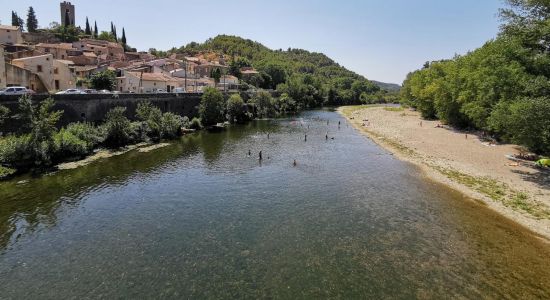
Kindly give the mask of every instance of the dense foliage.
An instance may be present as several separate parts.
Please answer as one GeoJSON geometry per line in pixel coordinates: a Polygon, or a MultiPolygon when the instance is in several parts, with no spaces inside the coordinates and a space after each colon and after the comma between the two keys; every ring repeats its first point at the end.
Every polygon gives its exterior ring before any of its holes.
{"type": "Polygon", "coordinates": [[[92,88],[98,90],[112,90],[115,88],[116,82],[116,76],[115,72],[108,70],[100,72],[98,72],[93,74],[90,79],[90,83],[92,88]]]}
{"type": "Polygon", "coordinates": [[[226,105],[224,97],[220,91],[212,87],[204,88],[204,91],[199,108],[199,115],[203,124],[208,126],[225,121],[224,113],[226,105]]]}
{"type": "Polygon", "coordinates": [[[360,95],[351,89],[353,85],[361,86],[366,94],[373,94],[381,90],[378,86],[365,78],[341,66],[325,55],[320,53],[314,53],[299,49],[277,50],[272,50],[259,43],[233,36],[221,35],[201,43],[193,42],[178,49],[173,49],[164,54],[176,53],[190,55],[213,52],[230,57],[229,66],[229,72],[237,77],[242,79],[246,86],[251,86],[256,88],[278,90],[286,93],[289,98],[296,102],[298,106],[302,108],[315,107],[327,104],[329,91],[335,93],[328,103],[332,105],[353,104],[361,103],[360,95]],[[259,75],[243,77],[240,71],[241,67],[254,67],[259,71],[259,75]]]}
{"type": "Polygon", "coordinates": [[[550,4],[543,0],[508,0],[509,7],[500,11],[504,21],[501,32],[497,38],[488,42],[482,47],[463,56],[457,56],[452,59],[426,63],[423,68],[409,74],[404,82],[401,92],[402,102],[418,109],[424,118],[437,118],[454,126],[476,128],[492,134],[498,139],[522,144],[539,153],[550,153],[550,52],[550,35],[550,4]]]}

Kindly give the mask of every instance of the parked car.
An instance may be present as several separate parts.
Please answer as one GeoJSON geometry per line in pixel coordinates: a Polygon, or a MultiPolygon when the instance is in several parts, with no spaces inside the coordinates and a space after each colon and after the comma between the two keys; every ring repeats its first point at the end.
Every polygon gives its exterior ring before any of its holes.
{"type": "Polygon", "coordinates": [[[55,94],[85,94],[82,90],[74,89],[67,89],[67,90],[58,92],[55,94]]]}
{"type": "Polygon", "coordinates": [[[156,93],[168,93],[163,89],[157,89],[153,92],[156,93]]]}
{"type": "Polygon", "coordinates": [[[173,93],[183,93],[187,92],[184,90],[186,89],[181,87],[177,87],[173,89],[173,93]]]}
{"type": "Polygon", "coordinates": [[[97,94],[98,92],[97,90],[93,89],[87,89],[83,90],[84,93],[89,94],[97,94]]]}
{"type": "Polygon", "coordinates": [[[104,89],[102,90],[101,90],[97,93],[104,94],[111,94],[112,92],[108,90],[104,89]]]}
{"type": "Polygon", "coordinates": [[[24,87],[16,86],[12,87],[7,87],[0,90],[0,95],[19,95],[34,94],[36,93],[32,90],[28,89],[24,87]]]}

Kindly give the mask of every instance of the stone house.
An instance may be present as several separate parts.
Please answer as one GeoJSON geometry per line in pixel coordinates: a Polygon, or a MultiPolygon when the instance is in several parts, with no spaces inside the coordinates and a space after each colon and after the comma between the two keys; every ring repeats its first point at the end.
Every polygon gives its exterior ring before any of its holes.
{"type": "Polygon", "coordinates": [[[58,91],[60,90],[64,90],[76,87],[76,80],[77,80],[76,76],[75,67],[73,62],[68,60],[53,60],[54,72],[54,90],[58,91]]]}
{"type": "Polygon", "coordinates": [[[204,62],[200,64],[195,66],[195,74],[199,75],[201,77],[210,77],[212,71],[217,69],[221,69],[222,74],[226,74],[228,67],[224,65],[219,64],[219,63],[208,62],[204,62]]]}
{"type": "MultiPolygon", "coordinates": [[[[53,54],[46,54],[44,55],[23,58],[11,60],[11,64],[15,66],[29,71],[37,76],[41,81],[43,85],[47,91],[54,91],[54,79],[53,54]]],[[[36,91],[36,90],[31,83],[30,88],[36,91]]]]}
{"type": "Polygon", "coordinates": [[[20,29],[20,27],[14,26],[0,25],[0,44],[14,45],[23,43],[22,33],[20,29]]]}
{"type": "Polygon", "coordinates": [[[184,83],[183,79],[172,77],[162,73],[144,73],[124,71],[121,77],[117,77],[117,90],[121,92],[148,93],[152,93],[157,91],[160,89],[167,92],[172,92],[177,87],[183,87],[184,83]]]}

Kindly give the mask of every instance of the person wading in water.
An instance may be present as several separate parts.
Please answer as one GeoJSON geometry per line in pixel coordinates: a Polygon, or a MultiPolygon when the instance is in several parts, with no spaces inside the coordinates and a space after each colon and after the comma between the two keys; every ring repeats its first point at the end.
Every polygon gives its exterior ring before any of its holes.
{"type": "Polygon", "coordinates": [[[259,160],[261,161],[263,159],[262,156],[262,151],[260,151],[259,154],[259,160]]]}
{"type": "Polygon", "coordinates": [[[297,162],[294,158],[293,165],[295,168],[297,166],[297,162]]]}

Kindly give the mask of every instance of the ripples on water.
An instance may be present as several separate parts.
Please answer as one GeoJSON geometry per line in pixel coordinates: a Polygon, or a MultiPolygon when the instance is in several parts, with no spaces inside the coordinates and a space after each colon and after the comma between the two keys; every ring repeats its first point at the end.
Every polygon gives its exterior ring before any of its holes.
{"type": "Polygon", "coordinates": [[[162,297],[175,298],[382,298],[550,298],[549,246],[532,237],[524,230],[455,192],[420,178],[417,169],[399,161],[352,129],[335,112],[317,111],[286,120],[259,121],[218,133],[200,133],[185,137],[171,146],[146,153],[131,152],[75,170],[63,171],[41,178],[25,178],[27,183],[8,182],[0,184],[0,298],[162,297]],[[261,149],[264,159],[260,164],[256,156],[261,149]],[[325,140],[326,131],[333,139],[325,140]],[[291,166],[295,158],[299,165],[291,166]]]}

